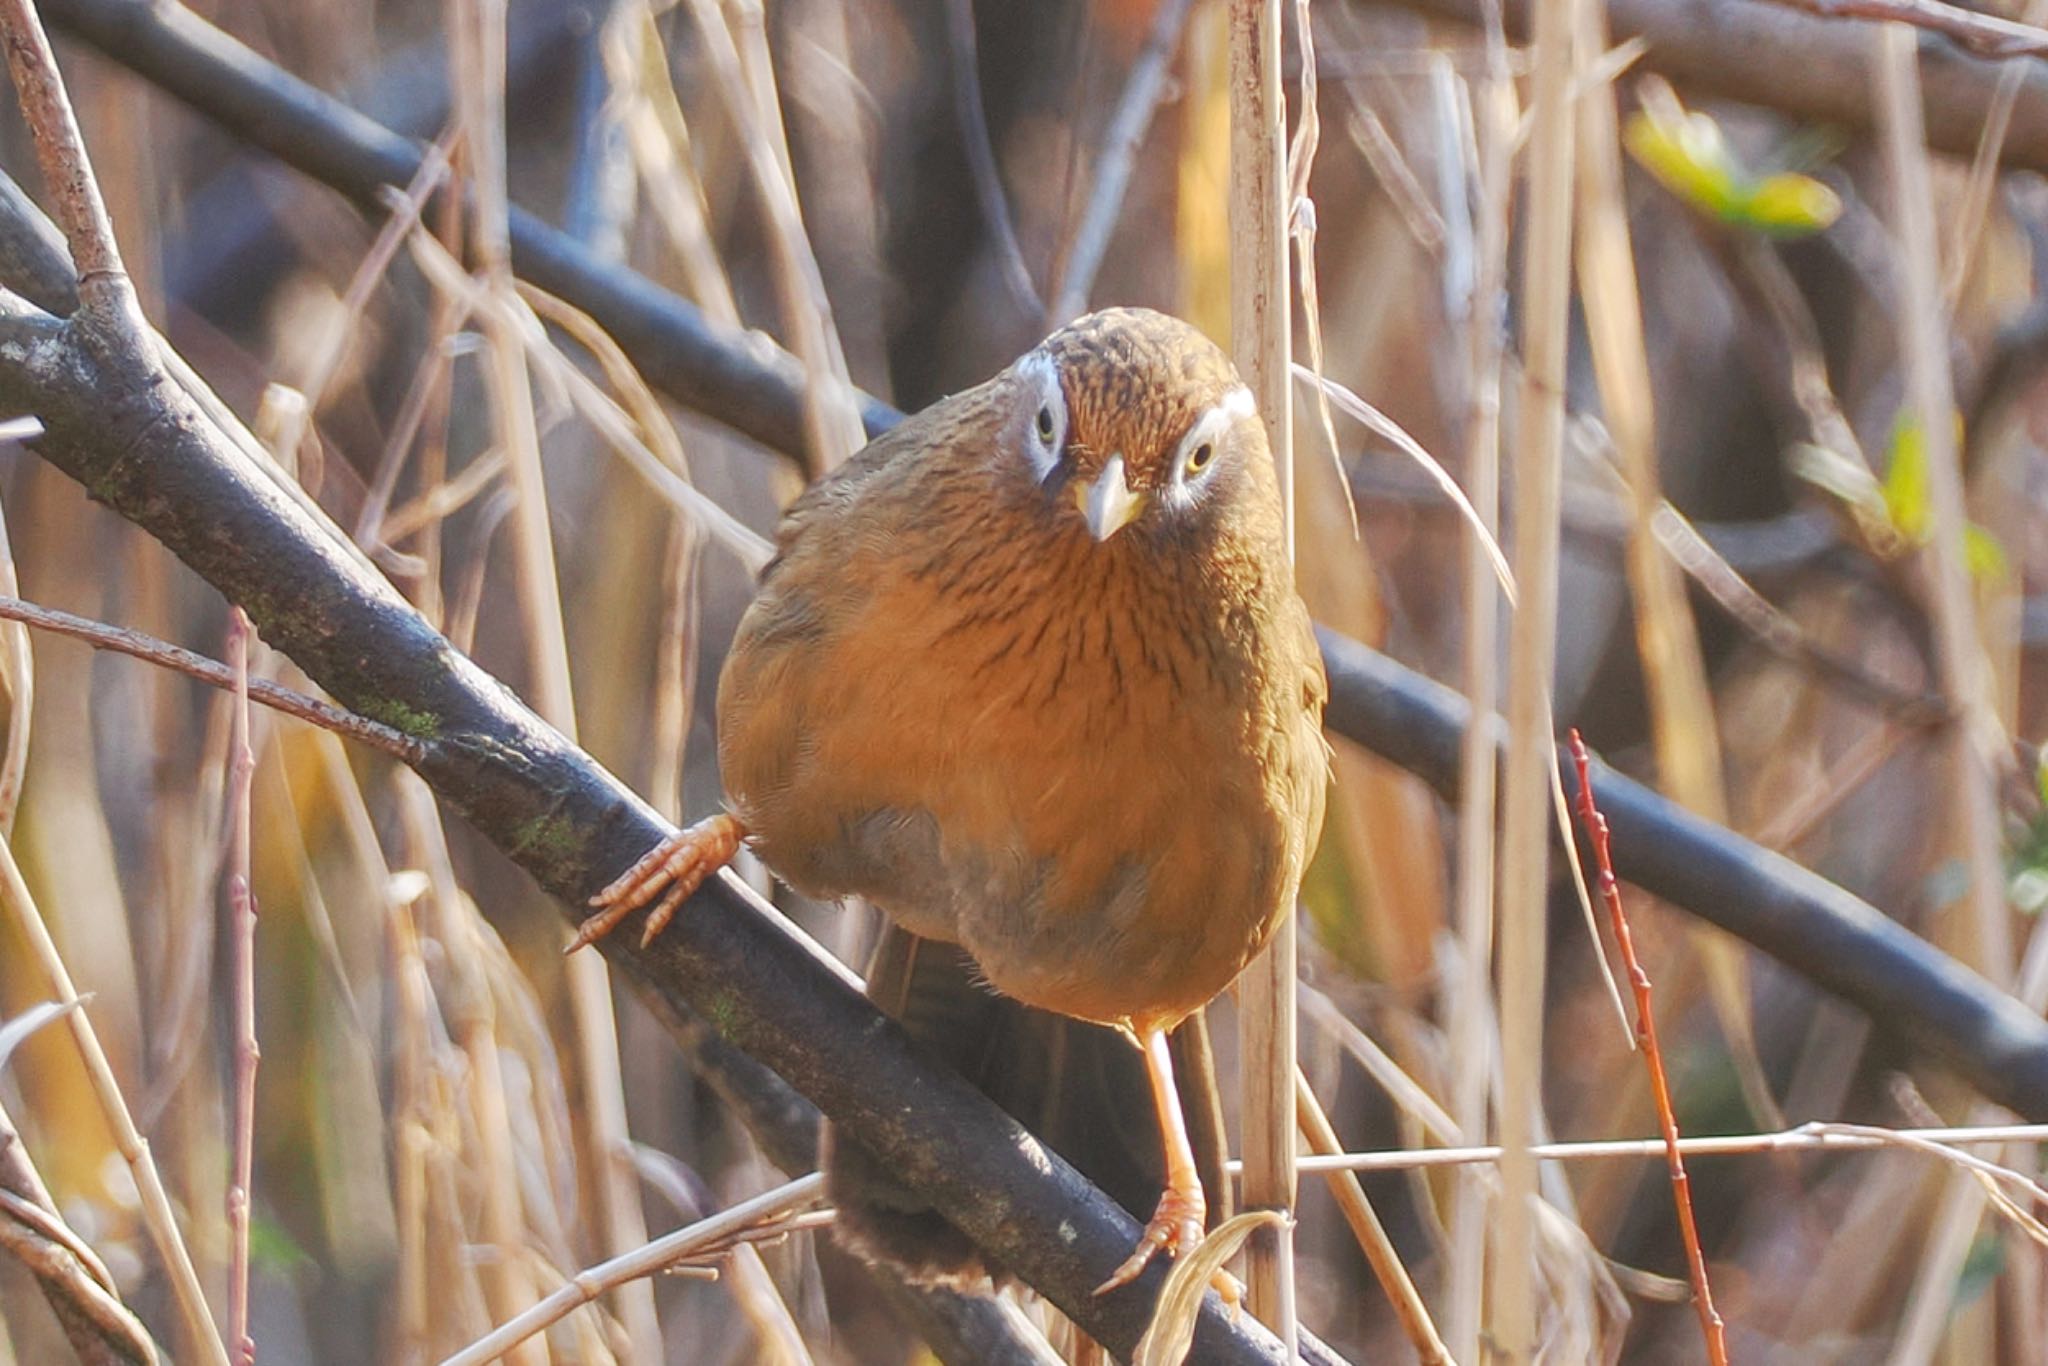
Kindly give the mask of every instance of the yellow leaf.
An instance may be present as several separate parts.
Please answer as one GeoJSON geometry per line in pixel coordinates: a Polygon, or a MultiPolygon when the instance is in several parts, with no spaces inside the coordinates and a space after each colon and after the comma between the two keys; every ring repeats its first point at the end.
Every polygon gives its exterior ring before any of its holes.
{"type": "Polygon", "coordinates": [[[1800,236],[1824,230],[1838,218],[1842,207],[1838,196],[1826,185],[1810,176],[1788,172],[1767,176],[1749,194],[1742,216],[1750,225],[1776,236],[1800,236]]]}

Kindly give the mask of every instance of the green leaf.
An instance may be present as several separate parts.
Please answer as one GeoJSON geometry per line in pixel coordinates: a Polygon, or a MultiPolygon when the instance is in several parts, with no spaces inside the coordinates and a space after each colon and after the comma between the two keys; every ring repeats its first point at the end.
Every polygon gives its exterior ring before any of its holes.
{"type": "Polygon", "coordinates": [[[1973,578],[1984,584],[1996,584],[2004,581],[2008,574],[2009,562],[2004,546],[1994,534],[1979,525],[1969,524],[1964,529],[1963,548],[1966,567],[1973,578]]]}
{"type": "Polygon", "coordinates": [[[1740,163],[1715,120],[1702,113],[1687,111],[1673,101],[1666,108],[1636,112],[1624,123],[1623,142],[1633,157],[1665,187],[1696,210],[1725,223],[1779,237],[1798,237],[1820,231],[1834,223],[1842,208],[1836,193],[1814,178],[1791,170],[1761,175],[1740,163]]]}
{"type": "Polygon", "coordinates": [[[1916,415],[1909,411],[1902,413],[1894,425],[1882,488],[1888,515],[1895,528],[1909,540],[1917,544],[1925,541],[1931,520],[1930,499],[1925,433],[1916,415]]]}

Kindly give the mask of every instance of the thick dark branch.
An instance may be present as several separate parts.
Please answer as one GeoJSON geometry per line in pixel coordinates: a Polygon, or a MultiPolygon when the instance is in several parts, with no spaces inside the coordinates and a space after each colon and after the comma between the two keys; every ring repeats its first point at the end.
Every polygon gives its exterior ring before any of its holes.
{"type": "MultiPolygon", "coordinates": [[[[664,834],[667,827],[634,794],[552,730],[437,633],[349,550],[335,528],[312,517],[254,468],[168,376],[139,359],[89,353],[68,333],[35,364],[0,355],[0,411],[35,413],[48,430],[36,449],[106,503],[144,528],[253,616],[264,635],[342,705],[411,736],[425,751],[416,766],[442,799],[563,901],[565,913],[664,834]]],[[[957,1075],[933,1067],[821,949],[733,880],[716,879],[650,949],[637,949],[630,934],[609,937],[603,951],[642,990],[706,1018],[727,1041],[768,1065],[885,1161],[1005,1266],[1046,1295],[1097,1339],[1124,1353],[1136,1344],[1165,1267],[1126,1291],[1099,1298],[1092,1293],[1138,1238],[1138,1224],[957,1075]]],[[[1198,1340],[1207,1360],[1278,1361],[1280,1346],[1248,1319],[1233,1325],[1211,1297],[1198,1340]]]]}

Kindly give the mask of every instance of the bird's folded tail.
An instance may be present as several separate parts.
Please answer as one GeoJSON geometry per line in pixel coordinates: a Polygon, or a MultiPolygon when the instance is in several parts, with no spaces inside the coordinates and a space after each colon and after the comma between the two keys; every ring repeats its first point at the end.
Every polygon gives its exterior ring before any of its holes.
{"type": "MultiPolygon", "coordinates": [[[[990,991],[969,957],[959,947],[915,937],[891,924],[886,927],[868,974],[868,995],[934,1057],[962,1074],[1141,1221],[1150,1216],[1164,1187],[1163,1143],[1151,1105],[1142,1056],[1131,1040],[1113,1030],[1034,1009],[990,991]]],[[[868,1260],[892,1264],[919,1282],[966,1285],[1003,1270],[987,1266],[971,1241],[855,1141],[845,1141],[827,1124],[819,1153],[830,1197],[839,1210],[839,1239],[868,1260]]],[[[1198,1012],[1172,1035],[1173,1060],[1184,1112],[1207,1196],[1210,1226],[1229,1214],[1229,1189],[1223,1180],[1224,1140],[1220,1094],[1204,1019],[1198,1012]]]]}

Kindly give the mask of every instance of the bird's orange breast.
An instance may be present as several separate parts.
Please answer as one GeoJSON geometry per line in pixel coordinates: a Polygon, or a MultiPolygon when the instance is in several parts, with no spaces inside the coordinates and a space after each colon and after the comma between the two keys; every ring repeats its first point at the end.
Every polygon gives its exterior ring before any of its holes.
{"type": "Polygon", "coordinates": [[[743,622],[720,684],[720,753],[728,794],[767,863],[794,886],[816,897],[868,896],[914,933],[963,944],[995,988],[1039,1007],[1105,1023],[1174,1023],[1230,982],[1288,908],[1321,817],[1325,762],[1319,731],[1320,668],[1299,602],[1287,591],[1251,610],[1222,596],[1153,582],[1135,547],[1097,546],[1082,536],[1008,549],[1009,568],[980,577],[974,554],[935,560],[904,537],[825,534],[778,570],[743,622]]]}

